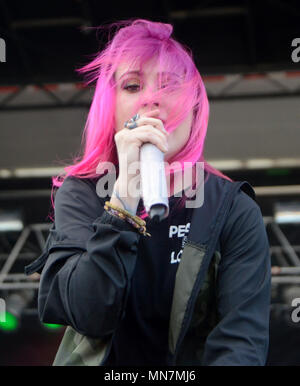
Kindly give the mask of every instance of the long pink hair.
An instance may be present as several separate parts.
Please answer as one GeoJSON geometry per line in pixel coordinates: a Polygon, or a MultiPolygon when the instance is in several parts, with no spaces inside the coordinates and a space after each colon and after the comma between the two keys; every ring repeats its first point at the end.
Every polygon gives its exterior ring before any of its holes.
{"type": "MultiPolygon", "coordinates": [[[[174,172],[179,169],[183,170],[187,161],[190,166],[202,161],[208,177],[211,172],[232,182],[230,178],[206,162],[203,154],[209,116],[209,105],[205,88],[201,77],[194,63],[192,51],[171,37],[173,30],[172,25],[143,19],[129,19],[110,24],[107,28],[111,31],[116,28],[113,38],[109,40],[102,52],[96,54],[88,64],[77,70],[80,74],[85,75],[86,85],[94,84],[95,88],[94,94],[85,126],[83,132],[81,143],[83,148],[83,155],[73,158],[73,164],[64,167],[64,172],[52,179],[51,201],[54,208],[53,189],[61,186],[65,178],[69,176],[74,176],[78,178],[99,178],[98,166],[102,163],[111,162],[118,171],[118,157],[114,139],[115,129],[115,89],[117,82],[115,78],[115,72],[119,65],[126,62],[129,68],[141,67],[149,60],[155,58],[160,70],[174,73],[180,75],[180,83],[169,83],[150,95],[142,95],[135,107],[137,112],[142,105],[165,98],[174,101],[165,127],[167,131],[172,132],[185,118],[193,110],[193,119],[190,136],[184,147],[168,162],[178,166],[165,172],[174,176],[174,172]]],[[[142,210],[141,218],[147,217],[146,211],[142,210]]],[[[160,86],[164,80],[160,78],[160,86]]]]}

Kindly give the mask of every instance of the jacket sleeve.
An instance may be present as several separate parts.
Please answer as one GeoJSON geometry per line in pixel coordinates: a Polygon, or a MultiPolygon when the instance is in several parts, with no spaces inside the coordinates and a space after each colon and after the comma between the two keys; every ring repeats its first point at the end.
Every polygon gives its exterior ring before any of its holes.
{"type": "Polygon", "coordinates": [[[252,199],[243,192],[239,191],[230,210],[229,215],[221,235],[221,246],[222,256],[217,277],[217,299],[219,318],[219,322],[207,337],[205,348],[203,364],[215,366],[219,365],[232,366],[243,365],[250,366],[265,365],[267,359],[269,340],[269,327],[271,292],[271,265],[268,239],[260,208],[252,199]]]}
{"type": "Polygon", "coordinates": [[[42,322],[70,325],[81,334],[96,338],[101,338],[113,333],[123,315],[137,256],[137,246],[140,235],[131,225],[122,220],[107,213],[103,208],[104,204],[90,185],[82,180],[68,177],[57,191],[55,198],[55,228],[51,231],[50,240],[47,252],[48,256],[41,274],[38,301],[38,307],[39,317],[42,322]]]}

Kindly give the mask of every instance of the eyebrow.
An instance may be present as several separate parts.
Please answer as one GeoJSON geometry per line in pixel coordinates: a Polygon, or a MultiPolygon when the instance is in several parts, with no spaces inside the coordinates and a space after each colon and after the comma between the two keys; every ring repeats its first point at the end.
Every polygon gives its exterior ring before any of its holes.
{"type": "MultiPolygon", "coordinates": [[[[121,75],[122,76],[118,79],[121,80],[124,76],[129,75],[139,75],[139,76],[143,75],[143,72],[139,71],[128,71],[121,75]]],[[[162,75],[172,75],[178,77],[179,77],[179,75],[173,72],[168,72],[164,71],[160,73],[162,75]]],[[[159,74],[158,72],[157,75],[159,75],[159,74]]]]}

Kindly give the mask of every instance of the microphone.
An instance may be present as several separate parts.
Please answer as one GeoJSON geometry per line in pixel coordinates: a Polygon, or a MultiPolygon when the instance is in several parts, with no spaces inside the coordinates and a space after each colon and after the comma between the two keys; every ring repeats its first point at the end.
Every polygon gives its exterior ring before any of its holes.
{"type": "Polygon", "coordinates": [[[146,143],[141,146],[140,151],[141,173],[141,187],[143,200],[146,210],[150,217],[155,223],[159,222],[168,216],[169,212],[169,206],[167,190],[167,185],[164,164],[164,153],[156,146],[151,143],[146,143]]]}

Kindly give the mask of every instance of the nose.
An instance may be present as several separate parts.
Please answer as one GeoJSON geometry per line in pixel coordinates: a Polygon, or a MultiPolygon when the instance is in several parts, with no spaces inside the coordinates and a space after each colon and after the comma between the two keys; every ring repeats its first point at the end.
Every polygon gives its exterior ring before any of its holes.
{"type": "Polygon", "coordinates": [[[152,105],[150,106],[152,107],[158,108],[159,107],[159,103],[158,102],[154,102],[149,104],[148,103],[144,103],[142,106],[144,107],[142,108],[146,108],[148,105],[152,105]]]}
{"type": "Polygon", "coordinates": [[[142,108],[146,111],[150,111],[154,109],[161,108],[161,103],[160,96],[156,94],[152,87],[148,86],[150,87],[145,87],[143,91],[142,100],[140,101],[142,108]]]}

